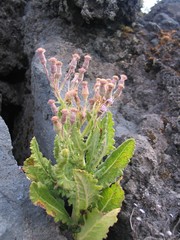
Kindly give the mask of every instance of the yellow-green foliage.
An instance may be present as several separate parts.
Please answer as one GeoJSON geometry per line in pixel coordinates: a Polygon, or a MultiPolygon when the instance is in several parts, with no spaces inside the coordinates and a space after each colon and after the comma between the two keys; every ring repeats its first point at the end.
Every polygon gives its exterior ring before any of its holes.
{"type": "MultiPolygon", "coordinates": [[[[97,98],[93,106],[87,106],[87,84],[84,84],[84,92],[82,91],[85,103],[81,107],[77,95],[72,95],[75,97],[72,102],[70,89],[64,100],[60,97],[57,86],[57,79],[54,79],[54,86],[51,78],[51,84],[57,98],[60,107],[56,107],[55,101],[51,100],[50,102],[52,110],[55,115],[52,119],[57,134],[54,141],[54,156],[56,163],[54,164],[42,155],[35,137],[32,140],[30,145],[31,151],[31,155],[24,163],[24,170],[27,177],[31,180],[30,191],[30,198],[34,204],[45,209],[48,215],[52,216],[56,222],[62,222],[73,235],[75,240],[101,240],[106,237],[109,229],[117,220],[117,214],[119,213],[124,197],[124,192],[120,185],[119,179],[122,175],[125,168],[133,155],[135,144],[134,139],[129,139],[116,148],[114,145],[114,124],[111,112],[105,111],[113,99],[108,99],[111,95],[114,84],[107,82],[106,92],[103,88],[106,83],[104,78],[102,82],[102,87],[98,82],[99,90],[95,93],[97,98]],[[76,103],[76,109],[72,105],[76,103]]],[[[113,95],[118,97],[122,90],[122,82],[127,79],[124,74],[117,90],[113,95]]],[[[41,56],[42,64],[46,63],[44,56],[41,56]]],[[[52,72],[53,74],[56,69],[53,64],[52,72]]],[[[118,81],[118,77],[114,75],[114,80],[118,81]]],[[[54,64],[54,59],[50,60],[54,64]]],[[[77,90],[72,93],[77,94],[77,90]]],[[[91,58],[88,55],[87,59],[91,58]]]]}

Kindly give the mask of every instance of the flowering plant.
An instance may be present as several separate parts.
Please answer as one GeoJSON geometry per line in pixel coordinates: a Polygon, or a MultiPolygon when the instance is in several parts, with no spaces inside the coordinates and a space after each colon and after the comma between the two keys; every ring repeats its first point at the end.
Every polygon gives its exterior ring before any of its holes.
{"type": "Polygon", "coordinates": [[[54,157],[56,161],[54,165],[46,158],[41,153],[35,137],[31,140],[31,155],[24,163],[24,170],[27,176],[32,182],[30,186],[30,198],[34,204],[45,209],[47,213],[53,217],[55,221],[63,223],[66,228],[73,233],[74,239],[79,240],[89,240],[93,239],[100,240],[106,237],[109,227],[113,225],[117,220],[117,215],[124,199],[124,192],[119,182],[124,170],[133,154],[135,145],[134,139],[128,139],[117,148],[114,147],[114,132],[112,114],[108,109],[121,94],[124,87],[124,83],[127,78],[125,75],[117,76],[113,76],[112,79],[103,79],[97,78],[94,87],[94,96],[89,100],[89,96],[88,82],[84,80],[84,75],[87,70],[91,59],[90,55],[86,55],[81,68],[75,73],[80,56],[77,53],[73,54],[68,71],[62,81],[62,63],[55,58],[49,58],[50,67],[48,71],[44,48],[38,48],[37,53],[48,79],[56,100],[51,99],[47,102],[50,106],[53,114],[52,121],[56,134],[54,145],[54,157]],[[67,90],[63,97],[62,91],[66,85],[67,90]]]}

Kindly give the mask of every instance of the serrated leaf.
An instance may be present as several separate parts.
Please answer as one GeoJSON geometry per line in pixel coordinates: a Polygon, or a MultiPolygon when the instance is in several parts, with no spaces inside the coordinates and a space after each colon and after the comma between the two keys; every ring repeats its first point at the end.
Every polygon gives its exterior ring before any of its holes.
{"type": "Polygon", "coordinates": [[[70,148],[71,148],[71,162],[75,164],[78,168],[83,168],[85,167],[84,152],[86,148],[86,143],[85,145],[84,140],[80,132],[80,130],[76,129],[78,128],[74,126],[72,129],[71,138],[68,143],[70,148]]]}
{"type": "Polygon", "coordinates": [[[71,164],[69,163],[62,167],[60,166],[62,165],[57,164],[54,166],[54,170],[56,177],[56,183],[59,188],[60,186],[60,189],[61,195],[67,198],[69,198],[69,196],[73,195],[74,190],[75,186],[75,184],[73,180],[73,168],[71,164]]]}
{"type": "Polygon", "coordinates": [[[77,128],[78,127],[73,127],[71,136],[71,140],[72,140],[74,144],[74,148],[80,152],[81,153],[83,153],[86,147],[86,146],[83,140],[82,136],[80,132],[77,128]]]}
{"type": "Polygon", "coordinates": [[[97,185],[97,180],[93,178],[93,175],[83,170],[78,169],[74,169],[73,174],[75,182],[75,193],[76,195],[74,200],[73,209],[73,217],[74,219],[78,219],[80,215],[80,211],[83,210],[87,210],[90,205],[97,200],[99,196],[99,192],[102,188],[101,186],[97,185]]]}
{"type": "Polygon", "coordinates": [[[107,112],[105,116],[102,120],[98,122],[99,124],[100,133],[99,142],[97,148],[96,154],[94,157],[94,159],[91,159],[90,169],[95,170],[97,166],[101,163],[104,157],[108,154],[115,148],[114,145],[115,141],[114,140],[114,132],[115,132],[113,127],[114,125],[111,112],[107,112]]]}
{"type": "Polygon", "coordinates": [[[35,138],[35,136],[31,141],[30,147],[31,149],[31,156],[25,160],[23,168],[27,176],[28,177],[33,181],[39,181],[48,185],[52,185],[54,181],[52,167],[51,163],[47,158],[43,157],[42,153],[40,152],[38,144],[35,138]]]}
{"type": "Polygon", "coordinates": [[[93,129],[92,130],[86,142],[87,149],[86,156],[86,160],[87,168],[89,171],[92,165],[93,160],[95,159],[98,149],[100,138],[100,129],[97,127],[93,129]]]}
{"type": "Polygon", "coordinates": [[[43,208],[46,210],[47,214],[53,217],[54,217],[55,222],[61,221],[61,222],[69,224],[70,222],[70,218],[65,208],[64,207],[64,201],[61,199],[56,199],[45,185],[39,182],[39,183],[32,182],[31,186],[30,187],[30,198],[34,204],[43,208]]]}
{"type": "Polygon", "coordinates": [[[122,174],[122,172],[129,162],[130,159],[133,155],[135,147],[135,140],[133,139],[128,139],[123,143],[114,151],[111,154],[105,161],[105,162],[100,165],[98,169],[95,173],[95,175],[98,180],[100,185],[107,186],[111,184],[116,181],[116,178],[121,176],[122,174]]]}
{"type": "Polygon", "coordinates": [[[112,117],[112,113],[111,112],[107,112],[106,116],[103,120],[102,122],[104,126],[102,126],[106,129],[106,133],[107,145],[105,155],[109,154],[113,149],[114,151],[114,146],[115,142],[114,137],[115,133],[114,126],[114,122],[112,117]]]}
{"type": "Polygon", "coordinates": [[[124,200],[124,192],[122,188],[118,182],[114,183],[116,184],[112,184],[112,186],[104,189],[103,190],[101,194],[101,198],[99,200],[97,204],[98,206],[99,211],[104,212],[108,212],[112,210],[117,208],[121,208],[123,200],[124,200]]]}
{"type": "Polygon", "coordinates": [[[100,212],[96,209],[93,209],[91,213],[90,211],[87,215],[87,220],[86,218],[85,223],[81,228],[81,232],[76,235],[76,240],[102,240],[102,239],[107,237],[107,234],[109,230],[109,227],[113,225],[117,220],[117,214],[118,214],[120,209],[118,208],[104,214],[100,212]]]}
{"type": "Polygon", "coordinates": [[[61,160],[60,157],[59,153],[61,152],[61,147],[62,147],[60,142],[60,138],[57,134],[55,137],[54,144],[54,149],[53,154],[54,152],[54,157],[56,160],[56,162],[59,162],[61,160]]]}

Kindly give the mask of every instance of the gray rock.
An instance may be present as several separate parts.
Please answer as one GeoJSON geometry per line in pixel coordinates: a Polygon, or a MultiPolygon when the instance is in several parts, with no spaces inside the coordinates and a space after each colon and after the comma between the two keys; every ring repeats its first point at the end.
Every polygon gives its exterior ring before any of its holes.
{"type": "Polygon", "coordinates": [[[161,13],[157,15],[156,16],[154,19],[154,21],[160,25],[162,27],[166,29],[174,29],[178,27],[179,25],[180,24],[168,15],[164,13],[161,13]]]}
{"type": "Polygon", "coordinates": [[[47,240],[51,239],[58,240],[63,240],[67,239],[59,234],[58,225],[53,222],[52,218],[46,216],[45,212],[40,209],[40,208],[33,206],[29,199],[28,193],[29,185],[29,181],[25,177],[24,173],[19,169],[13,156],[12,155],[12,148],[10,136],[7,127],[0,116],[0,173],[1,171],[0,180],[0,240],[34,240],[32,239],[41,240],[47,240]]]}
{"type": "MultiPolygon", "coordinates": [[[[85,0],[73,0],[70,2],[66,0],[64,1],[52,0],[54,1],[47,0],[40,4],[39,3],[39,8],[41,8],[45,11],[49,10],[48,11],[50,16],[64,18],[70,22],[72,22],[77,25],[81,25],[84,23],[92,24],[97,23],[105,24],[108,28],[113,23],[118,26],[117,22],[125,24],[131,24],[137,17],[141,7],[142,3],[140,0],[132,1],[131,0],[125,1],[121,1],[113,0],[109,1],[101,0],[96,1],[96,0],[89,1],[85,0]]],[[[36,5],[37,7],[37,2],[36,5]]]]}
{"type": "Polygon", "coordinates": [[[159,25],[153,22],[147,22],[145,25],[146,29],[151,32],[152,31],[158,33],[159,33],[161,29],[160,29],[159,25]]]}
{"type": "MultiPolygon", "coordinates": [[[[179,167],[179,133],[180,129],[179,118],[179,46],[179,32],[174,32],[166,43],[156,45],[163,35],[159,34],[158,27],[162,28],[159,22],[153,23],[154,19],[160,14],[165,14],[165,20],[179,22],[179,0],[161,0],[144,19],[150,22],[149,29],[146,29],[144,20],[136,29],[120,28],[121,24],[130,24],[135,18],[136,13],[135,6],[141,1],[89,1],[81,0],[67,1],[51,0],[37,1],[7,0],[0,3],[1,8],[0,33],[1,37],[0,56],[1,63],[0,72],[3,81],[14,83],[10,86],[2,82],[0,89],[2,96],[3,114],[9,115],[12,111],[6,112],[3,103],[10,101],[14,103],[23,102],[23,114],[15,114],[13,138],[21,144],[14,144],[17,154],[21,154],[25,149],[29,149],[29,136],[36,135],[42,151],[47,157],[52,159],[52,151],[54,134],[51,122],[51,112],[47,102],[52,95],[48,82],[36,58],[31,59],[37,46],[46,48],[48,57],[55,56],[64,62],[64,72],[72,55],[76,50],[83,54],[89,53],[94,57],[86,78],[92,84],[96,77],[110,77],[115,74],[119,75],[123,73],[128,75],[127,85],[121,98],[113,109],[116,131],[117,144],[121,143],[123,139],[134,136],[137,142],[136,153],[129,166],[125,171],[122,183],[126,192],[126,198],[120,214],[118,223],[112,228],[108,240],[130,240],[161,239],[170,240],[169,232],[173,232],[171,238],[179,239],[178,219],[179,209],[179,188],[180,184],[179,167]],[[14,76],[14,68],[21,70],[25,67],[23,50],[28,56],[29,62],[32,66],[28,73],[29,81],[22,84],[16,84],[18,76],[14,76]],[[30,95],[30,80],[32,88],[32,95],[30,95]],[[7,32],[3,31],[5,22],[7,32]],[[150,49],[154,43],[156,49],[150,49]],[[5,17],[11,21],[4,21],[5,17]],[[101,5],[106,2],[103,9],[101,5]],[[31,106],[34,100],[34,107],[31,106]],[[30,114],[31,118],[27,118],[30,114]]],[[[13,161],[12,167],[7,168],[7,164],[1,164],[3,180],[0,184],[4,186],[2,193],[9,194],[15,203],[7,203],[6,198],[2,196],[2,204],[10,209],[15,206],[13,211],[8,212],[10,217],[6,216],[5,209],[1,211],[3,219],[1,226],[2,239],[12,240],[15,234],[22,240],[46,239],[47,231],[55,240],[57,235],[56,226],[45,213],[31,204],[27,197],[28,183],[22,173],[18,171],[17,167],[13,161]],[[15,199],[20,198],[18,188],[25,197],[16,204],[15,199]],[[7,179],[11,179],[10,187],[6,185],[7,179]],[[12,186],[12,182],[18,184],[12,186]],[[10,227],[6,229],[5,224],[10,227]],[[18,216],[15,220],[10,220],[18,216]]],[[[164,24],[162,29],[166,32],[170,29],[164,24]]],[[[3,159],[4,163],[9,156],[7,153],[3,159]]],[[[5,139],[1,147],[6,148],[5,139]]],[[[178,30],[179,26],[173,25],[178,30]]]]}

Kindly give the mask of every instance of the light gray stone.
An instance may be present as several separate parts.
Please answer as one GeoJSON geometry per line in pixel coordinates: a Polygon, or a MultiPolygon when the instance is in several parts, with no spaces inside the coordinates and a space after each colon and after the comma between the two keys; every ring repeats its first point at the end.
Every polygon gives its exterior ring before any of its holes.
{"type": "Polygon", "coordinates": [[[13,156],[12,155],[12,148],[10,136],[8,129],[4,122],[0,116],[0,183],[0,240],[42,240],[47,240],[51,239],[56,240],[65,240],[66,238],[60,235],[58,225],[53,222],[52,218],[46,216],[45,212],[39,208],[34,206],[29,199],[28,193],[29,185],[29,181],[25,177],[24,173],[19,169],[13,156]]]}

